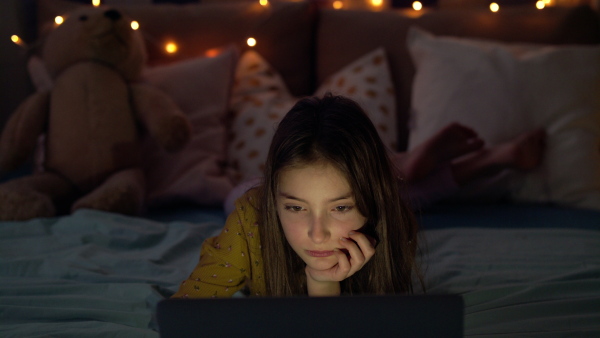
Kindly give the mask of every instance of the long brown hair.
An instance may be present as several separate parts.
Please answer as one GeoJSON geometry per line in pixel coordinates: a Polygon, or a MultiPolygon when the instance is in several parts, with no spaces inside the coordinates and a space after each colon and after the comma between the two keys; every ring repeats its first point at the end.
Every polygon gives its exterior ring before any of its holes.
{"type": "Polygon", "coordinates": [[[306,294],[305,264],[287,242],[277,214],[276,199],[281,170],[294,166],[323,162],[331,164],[345,176],[353,192],[357,208],[368,220],[361,231],[377,239],[376,253],[363,268],[341,283],[342,294],[382,294],[412,292],[412,278],[419,273],[415,263],[417,225],[414,216],[399,196],[399,181],[385,147],[372,123],[360,106],[353,101],[344,97],[327,94],[322,98],[311,97],[300,100],[289,112],[281,122],[273,138],[266,163],[259,210],[261,229],[261,241],[267,294],[273,296],[285,296],[306,294]]]}

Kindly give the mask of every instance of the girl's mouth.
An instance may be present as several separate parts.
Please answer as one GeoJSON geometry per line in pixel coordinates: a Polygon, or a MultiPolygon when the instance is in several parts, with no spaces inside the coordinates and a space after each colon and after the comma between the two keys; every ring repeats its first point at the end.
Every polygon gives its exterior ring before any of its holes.
{"type": "Polygon", "coordinates": [[[309,256],[316,257],[328,257],[334,254],[335,253],[331,250],[321,251],[308,250],[306,251],[309,256]]]}

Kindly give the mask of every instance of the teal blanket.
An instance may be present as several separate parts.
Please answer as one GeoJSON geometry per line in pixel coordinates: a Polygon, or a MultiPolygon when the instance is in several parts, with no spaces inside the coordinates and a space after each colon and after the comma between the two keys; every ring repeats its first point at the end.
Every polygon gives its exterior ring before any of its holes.
{"type": "MultiPolygon", "coordinates": [[[[194,214],[194,222],[155,221],[89,210],[81,210],[70,216],[21,222],[0,222],[0,337],[158,337],[152,316],[157,302],[173,293],[196,265],[202,240],[220,231],[224,219],[209,213],[194,214]]],[[[471,225],[467,228],[434,229],[423,232],[423,269],[430,294],[461,294],[465,302],[465,336],[530,336],[534,337],[577,336],[600,336],[600,231],[588,229],[546,228],[515,229],[511,228],[478,228],[471,225]]]]}
{"type": "Polygon", "coordinates": [[[0,337],[34,337],[49,336],[72,337],[155,337],[159,335],[150,326],[153,308],[158,301],[176,290],[180,281],[186,278],[197,262],[200,246],[205,238],[221,228],[223,224],[210,220],[198,223],[176,222],[164,223],[90,210],[81,210],[71,216],[49,219],[38,219],[26,222],[10,222],[0,224],[0,337]]]}
{"type": "Polygon", "coordinates": [[[429,293],[462,294],[465,304],[465,335],[483,337],[600,337],[600,231],[592,230],[557,228],[511,229],[455,228],[427,231],[425,235],[424,263],[429,293]]]}

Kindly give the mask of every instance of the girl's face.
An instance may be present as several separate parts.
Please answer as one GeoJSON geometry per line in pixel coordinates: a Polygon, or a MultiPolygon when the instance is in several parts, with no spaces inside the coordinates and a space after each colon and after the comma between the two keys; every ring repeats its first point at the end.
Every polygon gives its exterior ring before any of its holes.
{"type": "Polygon", "coordinates": [[[359,229],[365,224],[366,219],[357,209],[351,188],[346,179],[337,169],[328,164],[314,164],[285,170],[280,174],[279,189],[277,196],[277,211],[286,238],[292,248],[308,266],[316,270],[328,270],[337,264],[337,259],[333,252],[334,248],[341,249],[340,238],[347,238],[350,231],[359,229]]]}

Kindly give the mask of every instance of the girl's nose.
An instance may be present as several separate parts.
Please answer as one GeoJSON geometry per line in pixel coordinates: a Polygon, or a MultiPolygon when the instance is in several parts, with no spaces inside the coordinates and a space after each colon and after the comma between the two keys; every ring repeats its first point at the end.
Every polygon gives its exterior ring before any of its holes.
{"type": "Polygon", "coordinates": [[[312,220],[312,224],[310,225],[308,235],[311,240],[315,243],[322,243],[326,241],[330,236],[330,234],[327,225],[327,221],[325,216],[315,215],[312,220]]]}

